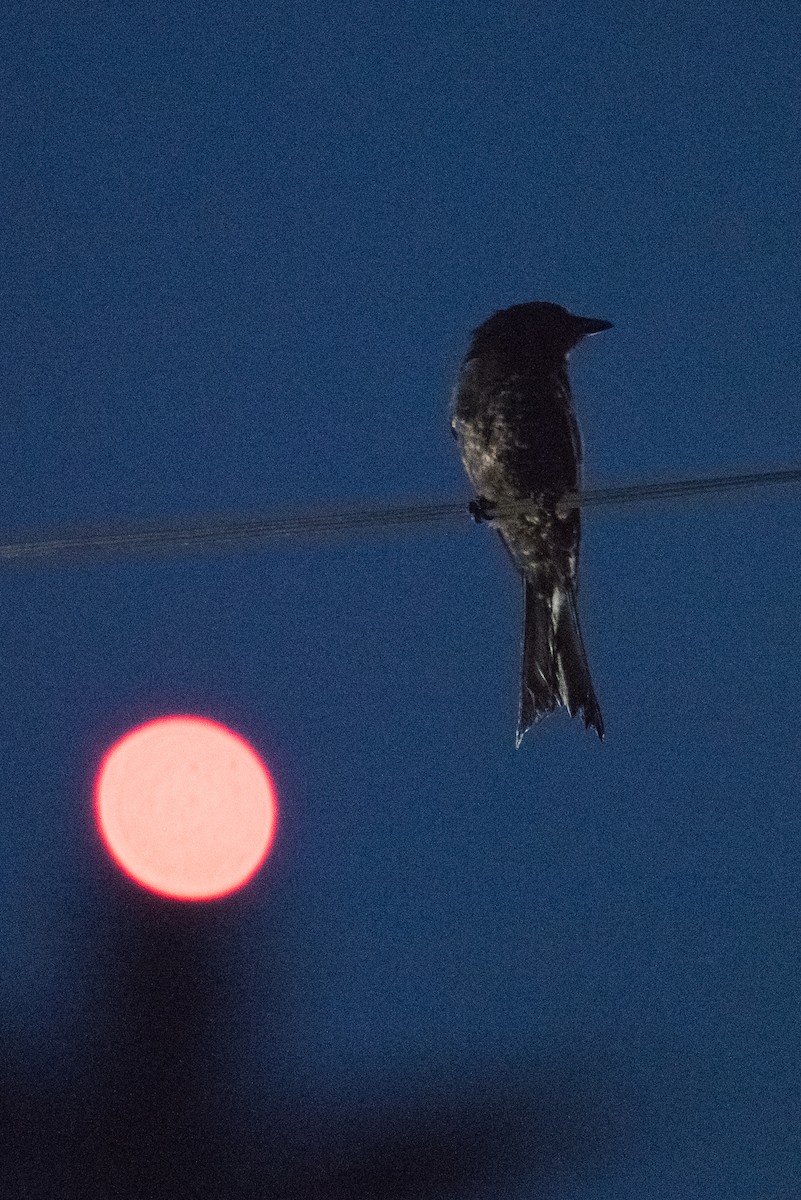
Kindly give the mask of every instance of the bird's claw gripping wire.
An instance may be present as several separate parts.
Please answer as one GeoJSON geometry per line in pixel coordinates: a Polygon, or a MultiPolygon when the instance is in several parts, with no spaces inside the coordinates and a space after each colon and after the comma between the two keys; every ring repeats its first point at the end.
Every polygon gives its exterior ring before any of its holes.
{"type": "Polygon", "coordinates": [[[471,501],[468,506],[468,511],[477,525],[483,521],[492,521],[497,507],[482,496],[471,501]]]}

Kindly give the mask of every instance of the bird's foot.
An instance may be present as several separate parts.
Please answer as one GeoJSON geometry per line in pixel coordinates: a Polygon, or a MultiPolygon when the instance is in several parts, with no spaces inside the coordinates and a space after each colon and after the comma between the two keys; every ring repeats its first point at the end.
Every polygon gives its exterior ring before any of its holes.
{"type": "Polygon", "coordinates": [[[468,504],[468,510],[475,522],[479,523],[492,520],[496,511],[496,507],[483,496],[479,496],[468,504]]]}

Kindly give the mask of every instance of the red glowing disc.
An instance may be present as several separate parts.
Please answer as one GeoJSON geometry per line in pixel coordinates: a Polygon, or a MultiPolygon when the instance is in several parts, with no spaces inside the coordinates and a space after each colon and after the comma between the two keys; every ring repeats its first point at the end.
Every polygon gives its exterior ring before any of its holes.
{"type": "Polygon", "coordinates": [[[205,900],[222,896],[242,886],[260,868],[272,844],[276,820],[276,803],[273,783],[257,754],[241,737],[211,720],[188,716],[173,716],[155,720],[132,730],[110,748],[100,766],[95,783],[95,811],[99,830],[111,855],[123,871],[148,890],[181,900],[205,900]]]}

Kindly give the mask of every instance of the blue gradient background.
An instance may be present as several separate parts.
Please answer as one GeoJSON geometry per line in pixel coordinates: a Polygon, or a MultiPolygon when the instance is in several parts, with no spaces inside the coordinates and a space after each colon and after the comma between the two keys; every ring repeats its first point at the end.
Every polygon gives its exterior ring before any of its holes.
{"type": "MultiPolygon", "coordinates": [[[[582,1200],[799,1195],[799,687],[801,595],[797,492],[767,493],[588,513],[584,528],[582,607],[585,635],[609,736],[603,746],[564,716],[547,721],[514,753],[519,590],[496,538],[468,523],[196,558],[2,571],[0,1001],[4,1054],[36,1085],[58,1088],[93,1061],[118,939],[136,898],[104,859],[90,824],[91,776],[105,748],[130,725],[167,712],[194,711],[230,724],[263,754],[279,786],[281,824],[272,860],[212,946],[231,992],[215,1018],[215,1071],[246,1108],[272,1091],[279,1058],[302,1111],[390,1097],[411,1080],[535,1062],[584,1082],[609,1141],[585,1166],[473,1194],[507,1200],[554,1194],[582,1200]],[[285,1017],[278,1033],[265,982],[279,955],[285,1017]]],[[[780,466],[799,460],[799,227],[801,18],[791,3],[438,3],[239,3],[178,6],[157,1],[138,13],[120,5],[10,5],[0,23],[5,118],[0,133],[3,436],[0,517],[10,535],[68,523],[469,495],[446,424],[447,395],[469,330],[497,307],[545,298],[616,325],[575,353],[571,367],[590,484],[780,466]]]]}

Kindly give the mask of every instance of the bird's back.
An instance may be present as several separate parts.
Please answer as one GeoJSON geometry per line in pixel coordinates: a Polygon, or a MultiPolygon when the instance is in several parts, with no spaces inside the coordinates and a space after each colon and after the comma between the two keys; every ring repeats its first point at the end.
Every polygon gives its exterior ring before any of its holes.
{"type": "Polygon", "coordinates": [[[581,443],[564,359],[550,362],[514,362],[499,356],[484,354],[466,359],[453,397],[452,424],[469,478],[478,493],[491,502],[550,494],[558,496],[578,488],[581,462],[581,443]]]}

